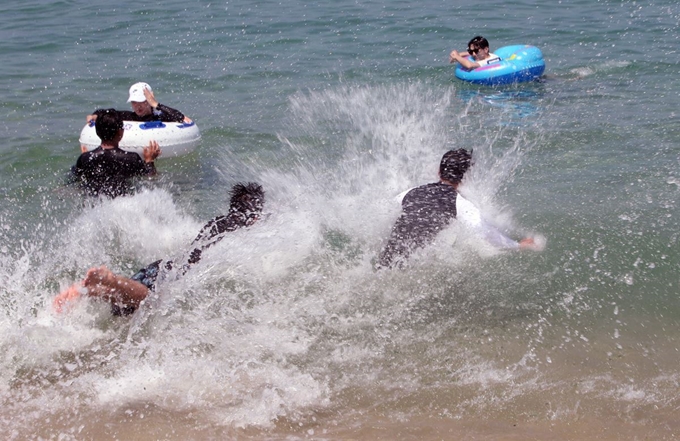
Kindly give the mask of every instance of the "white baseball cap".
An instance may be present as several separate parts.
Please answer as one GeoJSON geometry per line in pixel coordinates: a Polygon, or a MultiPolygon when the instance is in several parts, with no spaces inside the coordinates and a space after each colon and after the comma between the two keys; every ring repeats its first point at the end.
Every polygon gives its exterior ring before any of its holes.
{"type": "Polygon", "coordinates": [[[129,98],[126,102],[144,102],[148,100],[144,94],[144,88],[152,92],[152,90],[149,84],[143,82],[139,82],[132,85],[129,90],[129,98]]]}

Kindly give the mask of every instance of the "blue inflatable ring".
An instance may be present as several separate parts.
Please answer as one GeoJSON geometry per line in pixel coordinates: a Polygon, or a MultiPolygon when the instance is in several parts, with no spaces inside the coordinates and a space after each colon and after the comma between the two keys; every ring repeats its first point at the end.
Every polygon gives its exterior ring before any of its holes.
{"type": "MultiPolygon", "coordinates": [[[[529,45],[512,45],[499,48],[492,52],[500,58],[500,60],[471,70],[467,70],[458,64],[455,71],[456,78],[475,84],[487,85],[491,86],[508,84],[531,81],[538,79],[543,73],[545,69],[545,64],[542,53],[537,47],[529,45]]],[[[470,61],[475,61],[470,57],[470,61]]]]}

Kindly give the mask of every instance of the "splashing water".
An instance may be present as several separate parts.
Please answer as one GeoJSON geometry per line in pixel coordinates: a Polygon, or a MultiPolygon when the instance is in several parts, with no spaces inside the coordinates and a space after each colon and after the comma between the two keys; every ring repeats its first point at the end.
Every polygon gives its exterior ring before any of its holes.
{"type": "MultiPolygon", "coordinates": [[[[497,193],[510,179],[531,146],[517,129],[496,132],[488,138],[469,133],[482,126],[470,113],[490,111],[457,101],[453,90],[439,91],[420,84],[386,87],[345,87],[334,91],[301,93],[291,98],[287,133],[279,136],[283,148],[276,164],[263,164],[259,177],[267,192],[266,220],[247,230],[235,231],[205,253],[203,260],[182,278],[166,277],[131,319],[112,319],[105,304],[82,299],[68,314],[56,315],[49,309],[51,295],[81,277],[88,266],[104,264],[128,276],[155,258],[182,256],[202,223],[183,212],[165,189],[154,189],[87,207],[55,227],[54,237],[27,248],[23,260],[2,264],[3,291],[2,347],[7,356],[1,367],[4,419],[18,418],[17,434],[38,423],[37,433],[75,434],[85,419],[109,420],[122,413],[129,421],[144,415],[194,415],[198,422],[227,428],[270,427],[282,419],[305,422],[311,409],[332,408],[348,401],[355,407],[374,394],[399,412],[417,413],[421,404],[403,408],[399,397],[410,396],[422,404],[434,385],[451,376],[459,378],[460,395],[481,382],[486,389],[522,384],[531,389],[535,383],[527,377],[526,359],[533,357],[533,348],[517,347],[512,369],[499,370],[485,351],[466,349],[468,339],[484,338],[488,330],[472,329],[460,337],[459,321],[470,327],[477,312],[487,317],[509,315],[517,307],[509,296],[518,280],[504,257],[493,265],[497,274],[509,271],[497,283],[480,276],[490,267],[483,261],[481,245],[455,245],[443,239],[414,256],[412,265],[404,271],[374,271],[371,265],[400,210],[394,198],[407,188],[436,180],[439,159],[448,148],[473,147],[476,163],[466,181],[467,191],[498,221],[511,228],[513,219],[497,203],[497,193]]],[[[470,406],[485,407],[478,398],[470,406]]]]}

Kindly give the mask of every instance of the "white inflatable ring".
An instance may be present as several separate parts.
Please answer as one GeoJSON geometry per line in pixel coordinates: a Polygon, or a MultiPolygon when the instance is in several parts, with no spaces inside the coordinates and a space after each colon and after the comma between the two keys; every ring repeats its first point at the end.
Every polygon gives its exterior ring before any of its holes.
{"type": "MultiPolygon", "coordinates": [[[[199,145],[201,137],[200,132],[195,122],[182,122],[184,123],[155,121],[147,122],[124,121],[124,127],[125,133],[119,145],[121,149],[137,153],[141,156],[144,148],[148,146],[150,140],[157,141],[162,152],[160,157],[174,157],[189,154],[199,145]]],[[[90,150],[97,148],[102,143],[96,133],[95,124],[89,123],[82,129],[79,140],[80,144],[90,150]]]]}

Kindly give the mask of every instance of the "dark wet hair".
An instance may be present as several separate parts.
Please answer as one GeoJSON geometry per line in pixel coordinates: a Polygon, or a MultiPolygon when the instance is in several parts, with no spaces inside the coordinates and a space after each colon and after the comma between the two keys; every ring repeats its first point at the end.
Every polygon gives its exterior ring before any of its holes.
{"type": "Polygon", "coordinates": [[[469,48],[470,46],[474,46],[475,48],[480,49],[488,48],[489,46],[487,39],[482,36],[476,36],[470,40],[467,46],[469,48]]]}
{"type": "Polygon", "coordinates": [[[472,153],[464,149],[458,149],[446,152],[441,159],[439,172],[440,178],[452,184],[457,184],[461,182],[465,173],[472,164],[472,153]]]}
{"type": "Polygon", "coordinates": [[[112,141],[116,136],[119,129],[123,129],[123,121],[119,113],[114,109],[107,109],[98,115],[95,126],[97,136],[103,141],[112,141]]]}
{"type": "Polygon", "coordinates": [[[256,216],[262,211],[264,202],[264,191],[261,185],[252,182],[246,184],[238,183],[233,186],[231,191],[230,206],[230,212],[239,212],[244,214],[247,216],[256,216]]]}

